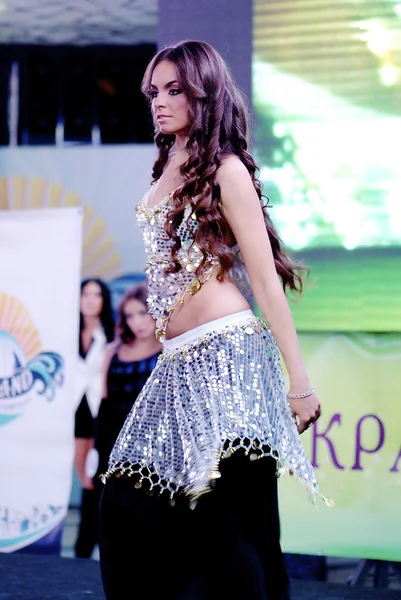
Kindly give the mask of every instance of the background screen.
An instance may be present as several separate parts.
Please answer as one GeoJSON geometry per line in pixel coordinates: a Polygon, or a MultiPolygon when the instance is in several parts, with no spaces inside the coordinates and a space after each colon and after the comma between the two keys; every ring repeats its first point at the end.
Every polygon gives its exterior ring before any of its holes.
{"type": "Polygon", "coordinates": [[[401,330],[401,2],[368,0],[333,2],[329,0],[254,0],[253,98],[256,124],[254,131],[255,152],[266,194],[272,206],[270,214],[285,244],[311,268],[310,280],[302,300],[292,306],[298,330],[359,330],[382,331],[401,330]]]}

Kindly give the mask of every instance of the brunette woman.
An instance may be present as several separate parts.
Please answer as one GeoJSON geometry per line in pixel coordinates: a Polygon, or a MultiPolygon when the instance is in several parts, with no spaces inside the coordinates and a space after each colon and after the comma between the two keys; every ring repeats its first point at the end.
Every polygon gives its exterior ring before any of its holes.
{"type": "Polygon", "coordinates": [[[119,433],[131,409],[157,362],[162,346],[155,336],[155,321],[148,311],[146,303],[147,289],[146,285],[138,285],[127,291],[123,297],[118,307],[117,340],[109,346],[106,352],[104,372],[104,389],[96,426],[95,447],[99,454],[98,476],[107,471],[109,457],[119,433]]]}
{"type": "Polygon", "coordinates": [[[114,339],[114,320],[111,305],[110,293],[107,286],[101,279],[91,278],[83,281],[81,285],[80,315],[79,356],[77,371],[75,375],[75,392],[78,403],[75,418],[75,451],[74,462],[78,477],[82,486],[81,515],[78,535],[75,546],[75,553],[77,558],[89,558],[93,548],[93,528],[91,522],[91,515],[94,498],[92,477],[87,473],[87,459],[94,442],[94,421],[97,415],[102,395],[103,367],[107,343],[114,339]]]}
{"type": "Polygon", "coordinates": [[[148,259],[146,269],[149,285],[148,307],[156,322],[156,334],[164,343],[163,354],[128,416],[111,453],[101,505],[101,568],[107,600],[124,598],[282,600],[290,596],[280,548],[276,474],[294,472],[313,497],[319,494],[317,482],[298,436],[320,416],[319,402],[305,369],[285,292],[301,289],[301,275],[283,247],[264,203],[254,161],[248,150],[247,116],[244,101],[223,59],[209,44],[188,40],[160,51],[152,60],[144,76],[143,89],[150,103],[155,124],[158,155],[153,168],[153,184],[137,207],[137,219],[142,228],[148,259]],[[249,284],[265,320],[255,318],[246,299],[249,284]],[[282,354],[289,374],[290,388],[285,390],[278,347],[282,354]]]}

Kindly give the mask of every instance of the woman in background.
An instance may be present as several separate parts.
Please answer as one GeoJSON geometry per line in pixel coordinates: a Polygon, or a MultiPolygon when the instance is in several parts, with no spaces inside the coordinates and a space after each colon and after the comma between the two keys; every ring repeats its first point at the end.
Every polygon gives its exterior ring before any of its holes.
{"type": "Polygon", "coordinates": [[[79,403],[75,416],[75,450],[74,463],[79,480],[82,486],[81,517],[78,536],[75,547],[76,558],[90,558],[94,544],[93,539],[97,540],[97,529],[93,531],[91,515],[93,504],[95,500],[92,479],[86,472],[88,455],[94,444],[94,421],[97,415],[102,395],[102,373],[107,343],[114,339],[114,321],[109,290],[104,282],[96,278],[91,278],[83,281],[81,285],[80,315],[79,356],[76,378],[76,397],[79,403]]]}
{"type": "Polygon", "coordinates": [[[97,470],[92,483],[92,499],[85,516],[91,536],[87,541],[86,552],[90,556],[98,539],[98,510],[101,493],[104,487],[100,479],[101,474],[107,470],[109,456],[118,435],[135,401],[155,366],[162,347],[155,337],[155,322],[148,312],[146,306],[147,288],[143,285],[138,285],[127,291],[118,306],[117,340],[106,349],[103,376],[103,395],[95,425],[95,435],[94,446],[98,456],[97,470]]]}
{"type": "MultiPolygon", "coordinates": [[[[147,287],[143,285],[138,285],[127,291],[119,304],[117,328],[118,339],[107,349],[106,353],[104,373],[104,392],[100,407],[96,426],[95,447],[99,455],[98,476],[107,471],[109,456],[119,433],[135,401],[155,366],[163,345],[155,338],[155,321],[148,312],[146,303],[147,293],[147,287]]],[[[100,491],[103,487],[98,477],[95,477],[95,486],[100,482],[100,491]]]]}

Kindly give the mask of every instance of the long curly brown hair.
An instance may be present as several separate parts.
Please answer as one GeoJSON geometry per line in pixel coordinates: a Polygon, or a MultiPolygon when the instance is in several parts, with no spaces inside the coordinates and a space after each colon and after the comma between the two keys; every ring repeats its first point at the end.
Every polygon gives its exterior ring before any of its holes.
{"type": "MultiPolygon", "coordinates": [[[[148,65],[142,84],[142,91],[151,101],[151,80],[154,69],[161,61],[170,61],[175,65],[178,84],[188,98],[191,125],[187,142],[188,160],[179,168],[184,184],[174,192],[171,201],[172,208],[166,218],[165,231],[173,241],[171,253],[172,264],[165,272],[178,272],[181,268],[176,256],[182,242],[176,232],[183,219],[185,207],[190,204],[198,223],[194,241],[201,251],[203,258],[196,272],[197,277],[201,275],[210,254],[218,257],[221,267],[218,277],[220,281],[228,277],[235,256],[227,247],[226,241],[231,232],[227,222],[222,213],[220,187],[216,180],[216,173],[224,157],[235,154],[247,168],[262,205],[267,230],[272,248],[277,273],[281,279],[284,290],[289,289],[301,291],[303,282],[298,271],[304,267],[294,263],[285,250],[267,211],[268,199],[263,200],[261,184],[256,175],[258,169],[248,149],[248,113],[243,95],[237,87],[224,60],[214,48],[205,42],[195,41],[183,41],[159,51],[148,65]]],[[[157,181],[161,176],[168,161],[170,152],[175,142],[175,135],[167,135],[156,129],[154,140],[159,151],[158,157],[153,167],[153,180],[157,181]]]]}

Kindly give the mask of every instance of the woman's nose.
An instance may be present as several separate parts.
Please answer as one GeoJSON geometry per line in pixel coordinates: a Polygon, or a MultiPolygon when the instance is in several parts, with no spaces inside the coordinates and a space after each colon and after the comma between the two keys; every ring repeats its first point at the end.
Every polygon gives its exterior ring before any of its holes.
{"type": "Polygon", "coordinates": [[[166,102],[164,97],[160,94],[159,94],[155,100],[154,105],[158,108],[164,107],[166,106],[166,102]]]}

